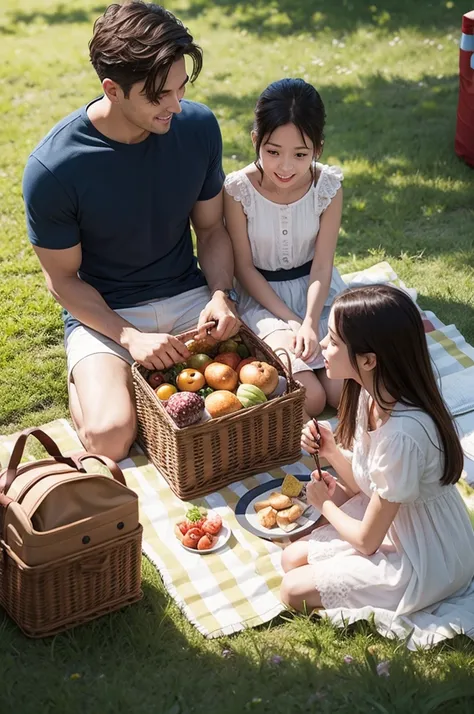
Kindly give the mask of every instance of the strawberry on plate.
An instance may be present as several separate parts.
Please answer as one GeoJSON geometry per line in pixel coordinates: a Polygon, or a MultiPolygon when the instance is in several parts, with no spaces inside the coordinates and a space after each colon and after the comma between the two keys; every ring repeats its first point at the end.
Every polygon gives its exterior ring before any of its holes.
{"type": "Polygon", "coordinates": [[[218,534],[222,527],[222,520],[221,516],[217,513],[213,512],[209,512],[204,522],[201,526],[201,529],[206,533],[214,536],[218,534]]]}
{"type": "Polygon", "coordinates": [[[207,550],[213,547],[217,539],[217,538],[205,532],[200,539],[197,545],[197,549],[200,551],[207,550]]]}
{"type": "Polygon", "coordinates": [[[198,528],[190,528],[184,536],[182,542],[185,547],[196,549],[200,540],[203,536],[204,532],[198,528]]]}

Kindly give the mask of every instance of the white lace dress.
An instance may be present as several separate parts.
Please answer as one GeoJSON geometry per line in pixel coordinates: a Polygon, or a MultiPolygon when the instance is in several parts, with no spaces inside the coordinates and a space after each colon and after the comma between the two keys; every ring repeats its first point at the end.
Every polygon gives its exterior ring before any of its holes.
{"type": "Polygon", "coordinates": [[[314,530],[309,540],[309,562],[314,568],[314,584],[330,617],[335,608],[350,616],[356,609],[368,616],[369,611],[375,612],[378,623],[389,629],[398,616],[417,612],[455,594],[461,594],[474,577],[474,533],[463,499],[454,485],[444,486],[440,484],[443,469],[436,426],[426,413],[397,405],[391,417],[383,426],[372,432],[367,431],[369,396],[364,390],[360,399],[352,462],[354,477],[362,491],[342,507],[345,512],[358,520],[362,519],[373,491],[384,499],[402,504],[380,549],[371,556],[362,555],[340,537],[331,524],[314,530]]]}
{"type": "MultiPolygon", "coordinates": [[[[258,192],[242,169],[228,175],[224,185],[227,193],[241,203],[247,218],[248,234],[254,264],[257,268],[270,271],[285,270],[301,266],[313,259],[320,225],[320,217],[340,188],[343,176],[340,168],[317,163],[319,179],[302,198],[290,204],[279,204],[271,201],[258,192]]],[[[236,285],[241,299],[238,308],[241,317],[248,326],[263,339],[275,331],[293,329],[292,325],[276,317],[247,294],[240,285],[236,285]]],[[[294,313],[303,319],[306,314],[309,275],[290,280],[271,282],[271,287],[294,313]]],[[[347,287],[334,267],[330,289],[320,318],[319,331],[320,340],[326,335],[330,308],[337,294],[347,287]]],[[[293,357],[293,372],[323,367],[322,359],[319,355],[313,363],[307,363],[293,357]]]]}

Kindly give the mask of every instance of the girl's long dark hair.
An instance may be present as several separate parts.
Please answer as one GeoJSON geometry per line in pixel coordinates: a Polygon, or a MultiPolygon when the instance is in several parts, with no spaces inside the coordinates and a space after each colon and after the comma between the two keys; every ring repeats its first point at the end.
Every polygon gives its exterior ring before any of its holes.
{"type": "MultiPolygon", "coordinates": [[[[398,288],[386,285],[374,285],[365,287],[349,289],[336,298],[333,307],[335,329],[339,338],[346,344],[352,365],[357,370],[356,356],[368,353],[376,354],[376,366],[374,370],[374,399],[383,410],[392,406],[383,401],[381,394],[383,388],[399,403],[427,413],[435,423],[444,457],[443,475],[440,482],[444,485],[456,483],[460,478],[463,467],[463,451],[451,416],[445,405],[437,386],[429,354],[421,316],[415,304],[407,294],[398,288]]],[[[345,448],[352,448],[358,404],[361,387],[355,380],[347,379],[344,384],[338,413],[339,423],[336,432],[336,440],[345,448]]]]}
{"type": "MultiPolygon", "coordinates": [[[[299,78],[285,78],[272,83],[264,90],[257,101],[253,129],[255,133],[256,166],[262,172],[259,160],[260,150],[263,142],[270,137],[273,132],[280,127],[292,123],[299,130],[304,145],[306,145],[306,136],[311,140],[314,152],[321,152],[324,136],[323,132],[326,118],[325,109],[320,95],[312,85],[299,78]]],[[[313,174],[313,179],[317,178],[313,174]]]]}

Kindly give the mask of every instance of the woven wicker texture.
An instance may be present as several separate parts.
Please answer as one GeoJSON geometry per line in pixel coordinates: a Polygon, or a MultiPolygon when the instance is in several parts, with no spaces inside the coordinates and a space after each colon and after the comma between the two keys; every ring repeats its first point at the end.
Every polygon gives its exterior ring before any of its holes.
{"type": "MultiPolygon", "coordinates": [[[[240,410],[232,414],[180,429],[171,418],[147,381],[150,371],[135,362],[132,367],[138,418],[138,441],[150,459],[165,477],[174,493],[181,499],[186,500],[212,492],[230,483],[252,475],[267,471],[272,468],[297,461],[301,453],[300,438],[303,421],[304,388],[294,380],[290,371],[275,353],[243,324],[239,330],[242,340],[255,358],[273,365],[288,380],[286,393],[263,404],[240,410]]],[[[196,330],[178,336],[184,342],[196,336],[196,330]]]]}
{"type": "Polygon", "coordinates": [[[44,637],[84,623],[137,601],[141,598],[141,561],[142,529],[140,525],[134,532],[105,544],[95,546],[82,553],[57,560],[40,566],[28,567],[2,542],[2,552],[0,556],[0,603],[28,637],[44,637]]]}

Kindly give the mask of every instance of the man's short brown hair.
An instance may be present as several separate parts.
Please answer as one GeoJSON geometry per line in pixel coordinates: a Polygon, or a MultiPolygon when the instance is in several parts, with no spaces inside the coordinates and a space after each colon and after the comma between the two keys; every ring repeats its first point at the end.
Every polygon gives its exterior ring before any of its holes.
{"type": "Polygon", "coordinates": [[[89,44],[90,60],[101,81],[108,78],[114,81],[122,88],[124,95],[128,97],[131,87],[138,82],[144,82],[143,92],[150,102],[157,103],[166,81],[170,67],[176,61],[187,55],[191,57],[193,65],[190,81],[194,82],[202,69],[202,50],[193,40],[187,29],[173,14],[159,5],[134,0],[123,5],[115,4],[108,6],[103,15],[96,20],[92,38],[89,44]]]}

